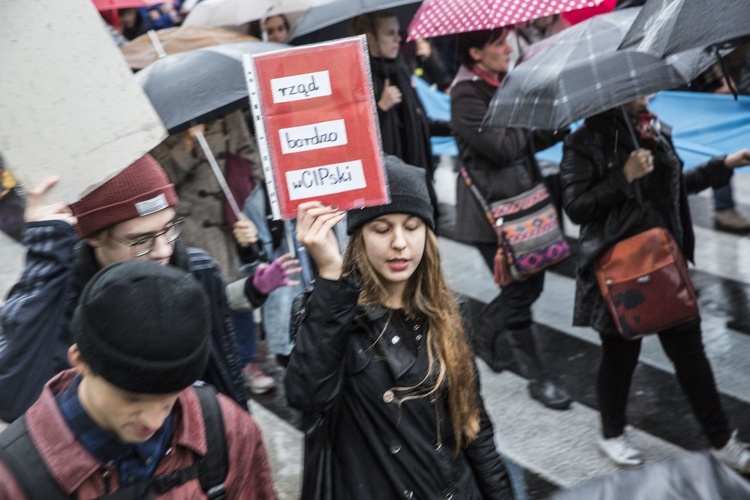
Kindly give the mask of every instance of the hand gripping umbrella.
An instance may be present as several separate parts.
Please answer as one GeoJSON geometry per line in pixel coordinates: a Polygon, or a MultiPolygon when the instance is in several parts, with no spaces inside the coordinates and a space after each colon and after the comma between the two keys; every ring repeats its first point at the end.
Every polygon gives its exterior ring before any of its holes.
{"type": "MultiPolygon", "coordinates": [[[[201,123],[206,123],[249,105],[249,96],[242,63],[242,54],[257,54],[287,48],[286,44],[267,42],[235,42],[164,56],[134,75],[135,79],[142,87],[170,134],[181,132],[201,123]]],[[[196,129],[196,137],[233,211],[236,215],[241,212],[202,133],[196,129]]]]}
{"type": "Polygon", "coordinates": [[[528,128],[561,129],[576,121],[624,104],[640,97],[662,90],[674,88],[688,83],[712,64],[713,56],[699,48],[660,59],[648,54],[632,51],[616,51],[617,47],[638,13],[639,8],[631,8],[600,15],[580,23],[527,48],[529,57],[505,77],[502,84],[493,97],[484,120],[485,124],[528,128]]]}

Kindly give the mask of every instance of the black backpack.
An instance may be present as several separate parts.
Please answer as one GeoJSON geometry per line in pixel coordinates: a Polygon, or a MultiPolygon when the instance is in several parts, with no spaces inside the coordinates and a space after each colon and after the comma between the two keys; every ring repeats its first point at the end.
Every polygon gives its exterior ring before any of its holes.
{"type": "MultiPolygon", "coordinates": [[[[209,499],[222,500],[226,497],[224,481],[228,472],[228,461],[226,440],[221,409],[213,387],[205,384],[197,384],[193,386],[199,398],[206,430],[208,450],[206,455],[195,461],[191,466],[160,476],[155,477],[146,482],[128,486],[101,498],[112,500],[124,500],[136,498],[152,498],[157,494],[162,494],[195,478],[199,479],[202,489],[209,499]]],[[[29,435],[24,415],[11,424],[4,432],[0,433],[0,457],[29,499],[43,498],[52,500],[70,498],[60,487],[50,474],[29,435]]]]}

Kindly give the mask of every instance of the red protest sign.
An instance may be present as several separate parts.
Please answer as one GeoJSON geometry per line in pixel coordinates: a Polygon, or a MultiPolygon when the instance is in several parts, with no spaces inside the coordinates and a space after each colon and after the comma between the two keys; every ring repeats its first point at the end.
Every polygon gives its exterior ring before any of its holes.
{"type": "Polygon", "coordinates": [[[343,210],[383,204],[389,201],[382,160],[378,125],[370,80],[369,61],[365,53],[364,36],[245,57],[245,66],[255,125],[269,193],[275,218],[295,218],[297,205],[305,201],[318,200],[328,205],[335,205],[343,210]]]}

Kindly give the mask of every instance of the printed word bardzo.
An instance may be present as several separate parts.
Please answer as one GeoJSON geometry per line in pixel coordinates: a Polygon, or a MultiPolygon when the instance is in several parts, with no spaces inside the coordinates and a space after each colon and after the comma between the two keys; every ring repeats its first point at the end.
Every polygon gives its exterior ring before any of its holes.
{"type": "Polygon", "coordinates": [[[348,142],[344,118],[330,121],[279,130],[282,154],[287,154],[332,147],[346,145],[348,142]]]}

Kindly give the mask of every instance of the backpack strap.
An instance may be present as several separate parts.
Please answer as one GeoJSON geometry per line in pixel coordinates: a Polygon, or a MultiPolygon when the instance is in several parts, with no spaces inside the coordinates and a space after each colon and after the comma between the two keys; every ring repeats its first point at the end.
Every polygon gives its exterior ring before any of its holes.
{"type": "Polygon", "coordinates": [[[0,434],[0,460],[4,463],[28,498],[63,499],[70,498],[61,488],[51,475],[37,449],[30,437],[25,420],[25,416],[21,416],[0,434]]]}
{"type": "Polygon", "coordinates": [[[225,482],[228,471],[228,454],[223,417],[215,389],[211,386],[207,385],[202,382],[197,382],[193,387],[199,398],[203,415],[208,449],[205,458],[205,467],[199,478],[203,491],[207,494],[209,499],[225,499],[225,482]]]}

